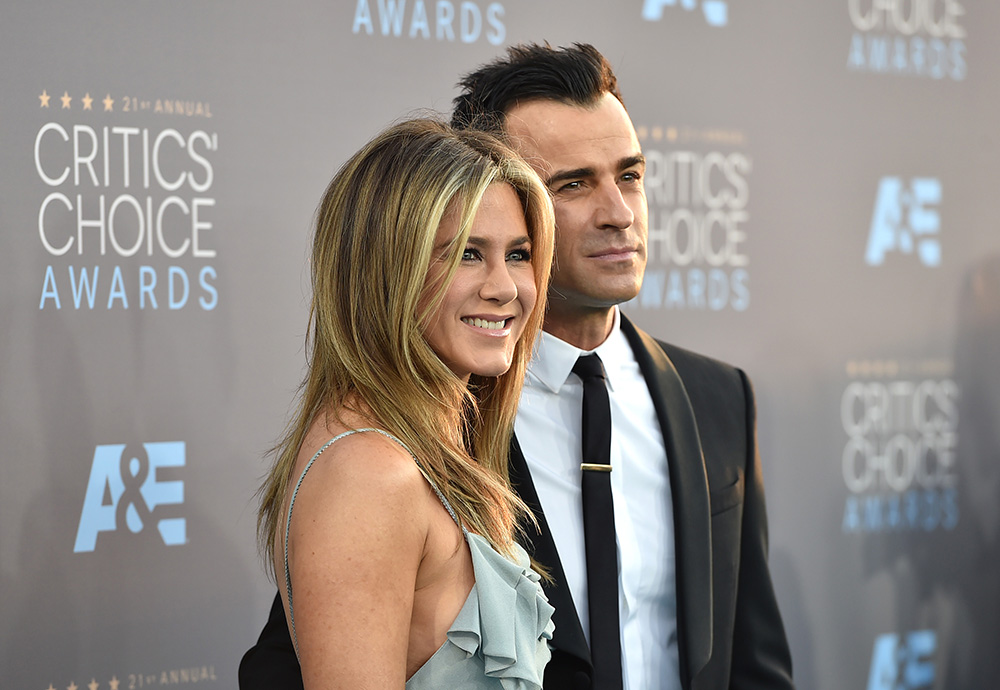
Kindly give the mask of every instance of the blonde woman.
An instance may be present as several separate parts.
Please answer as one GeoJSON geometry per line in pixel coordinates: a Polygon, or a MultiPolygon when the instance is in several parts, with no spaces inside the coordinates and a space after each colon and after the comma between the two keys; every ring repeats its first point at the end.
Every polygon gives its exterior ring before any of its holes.
{"type": "Polygon", "coordinates": [[[552,208],[545,188],[532,170],[506,147],[482,132],[458,132],[432,120],[413,120],[385,130],[347,162],[330,183],[319,208],[311,262],[313,290],[309,365],[298,410],[275,454],[277,459],[261,490],[259,534],[273,565],[306,688],[540,688],[552,630],[551,610],[515,534],[517,522],[528,513],[507,482],[508,446],[525,368],[542,321],[553,241],[552,208]]]}

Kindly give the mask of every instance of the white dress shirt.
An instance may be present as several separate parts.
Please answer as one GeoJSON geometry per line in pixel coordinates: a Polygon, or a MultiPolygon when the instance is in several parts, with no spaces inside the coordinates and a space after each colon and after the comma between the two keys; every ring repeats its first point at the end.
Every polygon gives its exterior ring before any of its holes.
{"type": "MultiPolygon", "coordinates": [[[[594,350],[603,362],[607,376],[612,417],[611,482],[618,550],[620,611],[624,685],[626,690],[675,690],[680,688],[677,636],[673,515],[666,451],[652,400],[631,348],[620,326],[620,314],[616,308],[613,328],[608,338],[594,350]]],[[[585,632],[589,639],[588,597],[581,489],[582,427],[582,381],[571,371],[579,355],[587,353],[543,331],[529,368],[514,427],[562,564],[568,586],[585,632]]]]}

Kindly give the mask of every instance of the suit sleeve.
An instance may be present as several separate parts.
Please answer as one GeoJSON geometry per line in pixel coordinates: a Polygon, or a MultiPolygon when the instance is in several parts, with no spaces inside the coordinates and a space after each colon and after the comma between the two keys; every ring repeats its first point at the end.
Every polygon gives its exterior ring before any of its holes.
{"type": "Polygon", "coordinates": [[[267,621],[256,644],[246,652],[239,664],[239,690],[303,690],[301,671],[292,644],[280,596],[276,595],[267,621]]]}
{"type": "Polygon", "coordinates": [[[735,618],[730,686],[730,690],[793,690],[791,657],[768,566],[768,534],[763,483],[760,460],[756,439],[756,414],[754,397],[751,385],[745,374],[739,371],[744,391],[746,417],[746,449],[745,486],[741,541],[741,550],[735,618]]]}

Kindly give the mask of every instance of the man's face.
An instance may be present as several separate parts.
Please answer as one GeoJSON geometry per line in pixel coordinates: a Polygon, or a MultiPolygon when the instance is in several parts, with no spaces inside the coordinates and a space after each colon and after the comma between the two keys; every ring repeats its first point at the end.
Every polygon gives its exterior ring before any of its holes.
{"type": "Polygon", "coordinates": [[[648,212],[643,180],[646,165],[631,121],[621,102],[607,92],[595,107],[581,107],[548,100],[532,101],[514,106],[507,114],[506,129],[515,148],[538,173],[553,195],[556,224],[556,238],[550,291],[549,314],[557,319],[604,310],[638,295],[646,262],[647,222],[648,212]]]}

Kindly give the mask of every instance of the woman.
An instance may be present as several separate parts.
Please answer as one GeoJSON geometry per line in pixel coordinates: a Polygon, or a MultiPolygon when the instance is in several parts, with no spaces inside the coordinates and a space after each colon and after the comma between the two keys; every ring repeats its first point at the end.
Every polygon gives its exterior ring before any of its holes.
{"type": "Polygon", "coordinates": [[[312,335],[308,370],[298,411],[276,453],[277,461],[264,484],[258,526],[265,552],[271,557],[307,688],[502,688],[539,688],[552,630],[551,610],[513,533],[527,509],[509,488],[506,465],[509,440],[526,365],[542,320],[553,240],[552,209],[544,186],[527,165],[501,143],[482,133],[458,132],[431,120],[414,120],[387,129],[348,161],[329,185],[319,209],[312,256],[312,335]]]}

